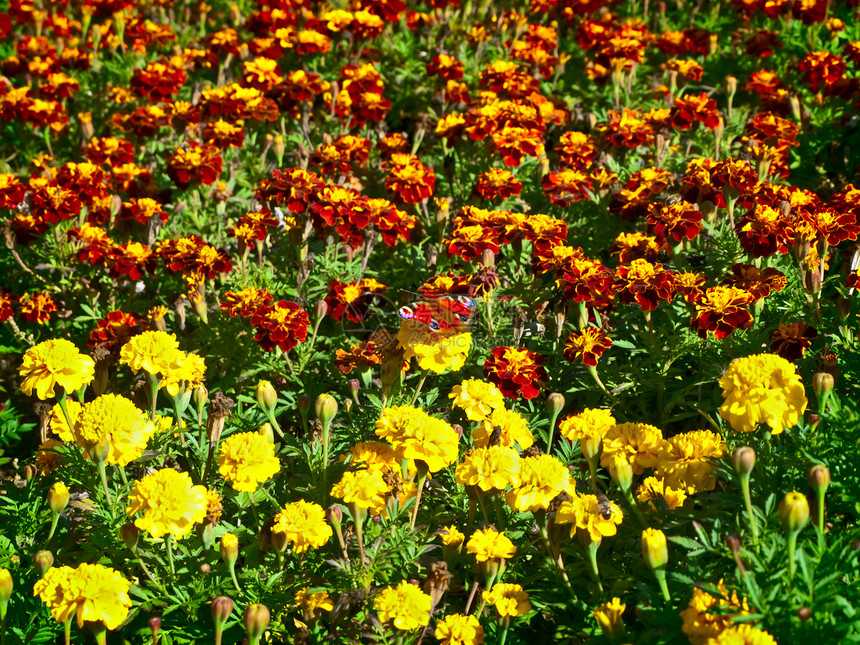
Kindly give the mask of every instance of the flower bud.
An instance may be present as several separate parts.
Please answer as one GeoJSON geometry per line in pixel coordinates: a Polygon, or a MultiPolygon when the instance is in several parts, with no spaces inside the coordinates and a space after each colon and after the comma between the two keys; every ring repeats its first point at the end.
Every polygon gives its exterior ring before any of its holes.
{"type": "Polygon", "coordinates": [[[642,536],[642,552],[643,558],[648,566],[653,570],[664,569],[668,561],[668,551],[666,537],[664,533],[658,529],[648,528],[643,531],[642,536]]]}
{"type": "Polygon", "coordinates": [[[220,555],[223,561],[232,567],[236,562],[238,558],[238,539],[233,533],[227,533],[222,536],[220,543],[220,555]]]}
{"type": "Polygon", "coordinates": [[[247,607],[243,616],[243,623],[245,627],[250,645],[254,645],[258,643],[270,622],[270,612],[268,608],[261,604],[252,604],[247,607]]]}
{"type": "Polygon", "coordinates": [[[286,549],[289,543],[288,535],[282,531],[276,531],[272,530],[270,536],[270,540],[272,548],[279,553],[283,553],[286,549]]]}
{"type": "Polygon", "coordinates": [[[632,465],[625,455],[617,454],[612,456],[609,465],[610,475],[614,482],[626,493],[632,485],[633,475],[632,465]]]}
{"type": "Polygon", "coordinates": [[[829,393],[834,388],[834,378],[832,374],[825,372],[816,372],[812,378],[813,390],[818,397],[821,397],[829,393]]]}
{"type": "Polygon", "coordinates": [[[260,435],[265,437],[268,443],[273,444],[275,443],[274,430],[270,423],[266,422],[267,423],[262,424],[258,430],[258,432],[260,435]]]}
{"type": "Polygon", "coordinates": [[[729,548],[733,555],[737,555],[741,548],[741,540],[739,536],[735,534],[731,534],[725,537],[725,545],[729,548]]]}
{"type": "Polygon", "coordinates": [[[0,620],[5,619],[8,604],[12,594],[13,588],[13,580],[10,572],[4,568],[0,568],[0,620]]]}
{"type": "Polygon", "coordinates": [[[797,616],[801,621],[805,621],[809,619],[812,615],[811,609],[807,606],[803,606],[797,610],[797,616]]]}
{"type": "Polygon", "coordinates": [[[735,471],[742,476],[748,476],[752,471],[756,462],[756,454],[753,448],[746,446],[742,446],[734,449],[732,456],[732,461],[735,471]]]}
{"type": "Polygon", "coordinates": [[[546,405],[549,411],[554,415],[560,414],[565,405],[565,398],[562,394],[553,392],[549,394],[546,401],[546,405]]]}
{"type": "Polygon", "coordinates": [[[279,135],[274,138],[273,150],[278,158],[280,164],[285,152],[285,144],[284,140],[282,136],[279,135]]]}
{"type": "Polygon", "coordinates": [[[58,481],[49,490],[47,498],[49,506],[53,514],[60,514],[67,506],[69,502],[70,496],[69,490],[64,483],[58,481]]]}
{"type": "Polygon", "coordinates": [[[296,404],[297,408],[302,416],[306,416],[311,406],[311,401],[310,397],[305,394],[302,394],[296,397],[296,404]]]}
{"type": "Polygon", "coordinates": [[[161,629],[162,625],[162,618],[158,616],[154,616],[148,619],[148,624],[153,636],[153,642],[157,642],[158,633],[161,629]]]}
{"type": "Polygon", "coordinates": [[[738,81],[736,77],[730,75],[726,77],[726,91],[729,97],[733,97],[737,90],[738,81]]]}
{"type": "Polygon", "coordinates": [[[271,383],[266,380],[262,380],[257,384],[256,391],[256,399],[259,405],[267,415],[273,413],[277,403],[277,393],[271,383]]]}
{"type": "Polygon", "coordinates": [[[360,403],[358,399],[358,394],[360,390],[360,381],[357,379],[349,379],[348,382],[348,386],[354,402],[358,406],[360,406],[360,403]]]}
{"type": "Polygon", "coordinates": [[[337,413],[338,409],[338,405],[336,400],[333,396],[326,394],[322,394],[317,397],[315,404],[315,411],[317,417],[323,425],[324,428],[330,425],[337,413]]]}
{"type": "Polygon", "coordinates": [[[315,319],[318,320],[322,319],[327,313],[329,308],[327,302],[324,300],[320,300],[315,304],[314,311],[315,319]]]}
{"type": "Polygon", "coordinates": [[[211,573],[211,565],[208,563],[203,563],[199,566],[199,570],[202,575],[207,575],[211,573]]]}
{"type": "Polygon", "coordinates": [[[193,390],[192,394],[192,398],[196,408],[200,411],[205,406],[208,400],[208,390],[204,385],[200,385],[193,390]]]}
{"type": "Polygon", "coordinates": [[[785,531],[791,533],[800,531],[808,521],[810,512],[808,502],[805,495],[795,491],[787,493],[779,505],[778,513],[782,524],[785,531]]]}
{"type": "Polygon", "coordinates": [[[120,536],[125,545],[132,550],[136,548],[139,538],[140,531],[135,525],[134,523],[129,522],[120,527],[120,536]]]}
{"type": "Polygon", "coordinates": [[[811,490],[816,493],[824,494],[828,488],[831,482],[831,475],[829,469],[825,466],[820,464],[816,464],[809,470],[808,479],[809,485],[811,490]]]}
{"type": "Polygon", "coordinates": [[[52,552],[48,550],[40,550],[34,555],[33,562],[40,576],[43,576],[52,566],[54,562],[54,556],[52,552]]]}
{"type": "Polygon", "coordinates": [[[231,615],[233,611],[234,603],[231,598],[224,596],[218,596],[212,600],[211,605],[212,616],[216,626],[216,632],[223,630],[224,625],[231,615]]]}
{"type": "Polygon", "coordinates": [[[88,448],[87,452],[93,461],[99,464],[105,462],[110,452],[110,441],[109,437],[107,437],[94,446],[88,448]]]}
{"type": "Polygon", "coordinates": [[[23,473],[24,479],[28,482],[35,478],[36,474],[37,474],[38,470],[35,465],[31,464],[27,464],[24,468],[23,473]]]}
{"type": "Polygon", "coordinates": [[[326,515],[329,522],[334,525],[339,525],[342,523],[343,515],[343,511],[340,505],[334,504],[326,508],[326,515]]]}

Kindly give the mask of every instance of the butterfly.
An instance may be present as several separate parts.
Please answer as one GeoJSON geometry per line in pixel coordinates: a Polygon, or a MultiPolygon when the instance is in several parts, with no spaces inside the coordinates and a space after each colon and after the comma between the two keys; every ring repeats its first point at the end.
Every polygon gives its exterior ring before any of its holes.
{"type": "Polygon", "coordinates": [[[398,315],[404,320],[412,320],[427,325],[432,331],[441,332],[459,329],[471,318],[475,305],[475,300],[466,296],[460,295],[456,296],[444,296],[440,298],[418,302],[399,308],[398,315]]]}

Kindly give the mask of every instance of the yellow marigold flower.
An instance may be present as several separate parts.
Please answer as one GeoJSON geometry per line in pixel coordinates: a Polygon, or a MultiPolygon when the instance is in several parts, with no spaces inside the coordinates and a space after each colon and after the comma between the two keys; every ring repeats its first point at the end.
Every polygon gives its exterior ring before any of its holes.
{"type": "Polygon", "coordinates": [[[520,482],[519,474],[521,461],[519,454],[514,448],[502,446],[490,446],[482,448],[477,448],[467,453],[456,467],[455,474],[455,481],[460,484],[478,487],[485,492],[494,490],[503,491],[509,486],[518,486],[520,482]]]}
{"type": "Polygon", "coordinates": [[[493,586],[491,591],[483,591],[482,596],[483,600],[488,603],[494,605],[500,617],[514,617],[525,614],[531,611],[531,606],[528,595],[519,584],[507,583],[498,583],[493,586]]]}
{"type": "Polygon", "coordinates": [[[46,476],[52,473],[58,467],[62,464],[62,456],[60,453],[64,452],[64,445],[62,441],[49,439],[39,445],[36,457],[36,465],[41,475],[46,476]]]}
{"type": "Polygon", "coordinates": [[[596,495],[581,495],[562,503],[556,513],[555,523],[560,524],[571,524],[571,538],[575,534],[577,529],[587,532],[591,541],[596,542],[617,533],[617,526],[622,522],[623,513],[619,506],[612,501],[608,500],[609,512],[609,517],[605,517],[598,499],[596,495]]]}
{"type": "Polygon", "coordinates": [[[658,511],[658,501],[661,497],[665,502],[667,507],[671,510],[682,507],[688,495],[683,488],[677,489],[670,487],[665,480],[654,477],[648,477],[641,484],[637,492],[637,498],[640,503],[647,502],[652,510],[658,511]]]}
{"type": "MultiPolygon", "coordinates": [[[[363,469],[378,472],[382,474],[391,471],[401,472],[401,462],[392,446],[387,443],[376,441],[367,441],[355,444],[349,451],[349,465],[351,470],[363,469]]],[[[416,472],[414,461],[409,460],[407,464],[407,477],[413,477],[416,472]]],[[[339,460],[343,461],[348,457],[344,454],[339,460]]]]}
{"type": "Polygon", "coordinates": [[[272,532],[286,535],[287,543],[292,542],[294,553],[305,553],[310,547],[318,548],[326,544],[333,534],[332,529],[326,522],[324,509],[317,504],[300,500],[285,506],[274,518],[272,532]]]}
{"type": "Polygon", "coordinates": [[[309,589],[305,587],[296,592],[294,599],[295,604],[300,608],[304,620],[311,622],[318,619],[321,615],[323,611],[331,611],[334,606],[327,590],[314,593],[309,593],[309,589]]]}
{"type": "Polygon", "coordinates": [[[688,637],[692,645],[703,645],[734,624],[733,618],[744,616],[750,612],[746,599],[741,600],[734,590],[730,595],[722,578],[717,586],[720,591],[720,597],[715,597],[701,589],[694,587],[692,597],[686,610],[679,612],[683,622],[682,629],[683,633],[688,637]],[[713,613],[709,610],[719,607],[719,613],[713,613]]]}
{"type": "Polygon", "coordinates": [[[135,374],[141,369],[152,375],[163,374],[169,371],[170,365],[176,361],[180,353],[178,342],[174,334],[158,331],[146,331],[133,337],[123,345],[120,351],[120,363],[128,365],[135,374]]]}
{"type": "Polygon", "coordinates": [[[594,609],[593,613],[599,625],[604,636],[614,642],[624,635],[625,631],[622,615],[626,608],[626,605],[622,603],[618,597],[613,597],[610,601],[602,604],[594,609]]]}
{"type": "Polygon", "coordinates": [[[388,489],[380,472],[363,470],[356,472],[346,471],[340,481],[332,487],[331,495],[347,504],[354,504],[359,508],[370,509],[373,514],[381,512],[385,504],[385,495],[388,489]]]}
{"type": "Polygon", "coordinates": [[[478,530],[473,533],[466,545],[467,553],[475,555],[477,562],[485,562],[493,560],[510,559],[516,553],[516,548],[509,538],[502,532],[500,533],[491,527],[484,530],[478,530]]]}
{"type": "Polygon", "coordinates": [[[610,428],[617,424],[610,410],[602,409],[586,408],[580,413],[567,417],[559,423],[559,431],[561,435],[571,441],[578,440],[584,457],[591,459],[598,455],[604,437],[610,428]]]}
{"type": "Polygon", "coordinates": [[[658,476],[665,480],[667,486],[677,489],[685,489],[690,494],[700,491],[715,489],[716,479],[713,475],[716,466],[708,459],[718,459],[722,457],[727,448],[719,434],[705,430],[699,430],[677,435],[666,440],[662,443],[659,455],[658,476]]]}
{"type": "Polygon", "coordinates": [[[440,530],[439,533],[444,546],[453,547],[458,547],[465,541],[465,535],[461,532],[454,525],[450,525],[440,530]]]}
{"type": "Polygon", "coordinates": [[[500,408],[494,411],[474,429],[472,437],[476,446],[483,447],[489,445],[491,437],[498,426],[500,433],[498,439],[499,445],[511,447],[517,444],[523,449],[529,448],[534,442],[534,438],[528,427],[528,423],[524,417],[515,411],[500,408]]]}
{"type": "Polygon", "coordinates": [[[470,421],[483,421],[493,410],[505,408],[504,396],[495,384],[477,379],[467,379],[452,389],[449,398],[453,399],[452,406],[463,410],[470,421]]]}
{"type": "MultiPolygon", "coordinates": [[[[52,407],[49,423],[50,431],[59,436],[62,441],[69,442],[74,442],[74,435],[58,403],[52,407]]],[[[83,406],[78,401],[71,399],[66,399],[66,406],[69,417],[73,425],[77,425],[77,421],[83,406]]]]}
{"type": "Polygon", "coordinates": [[[193,353],[186,353],[179,351],[175,355],[172,361],[162,373],[161,380],[159,386],[164,389],[172,396],[177,396],[182,388],[189,392],[204,383],[206,365],[203,357],[193,353]]]}
{"type": "Polygon", "coordinates": [[[124,466],[140,457],[156,429],[143,412],[136,407],[132,401],[119,395],[105,394],[84,405],[79,414],[74,430],[75,443],[85,450],[90,451],[106,440],[110,443],[106,463],[124,466]]]}
{"type": "Polygon", "coordinates": [[[471,334],[467,332],[445,336],[428,331],[427,327],[419,323],[412,324],[411,321],[403,321],[397,337],[398,342],[404,349],[404,359],[408,361],[415,356],[419,368],[437,373],[441,373],[448,369],[459,371],[464,364],[472,344],[471,334]]]}
{"type": "Polygon", "coordinates": [[[506,501],[514,509],[526,512],[534,512],[540,510],[546,510],[553,499],[566,488],[569,482],[569,472],[567,468],[562,462],[552,455],[540,455],[522,459],[519,475],[520,484],[506,494],[506,501]]]}
{"type": "Polygon", "coordinates": [[[807,400],[802,382],[792,363],[782,357],[772,354],[761,354],[734,359],[719,381],[725,401],[718,412],[738,432],[753,432],[759,422],[770,425],[772,434],[779,434],[786,428],[796,425],[807,406],[807,400]]]}
{"type": "Polygon", "coordinates": [[[452,426],[444,421],[431,416],[422,410],[405,405],[383,409],[380,419],[376,423],[376,435],[388,441],[396,451],[397,456],[401,459],[421,460],[426,464],[429,472],[433,473],[455,462],[458,456],[459,436],[452,426]]]}
{"type": "Polygon", "coordinates": [[[430,619],[431,604],[431,597],[425,593],[419,588],[403,580],[395,587],[387,587],[380,592],[375,599],[374,606],[379,615],[380,621],[389,622],[397,629],[403,631],[411,631],[427,625],[430,619]]]}
{"type": "Polygon", "coordinates": [[[655,468],[658,463],[658,456],[662,440],[662,430],[650,425],[641,423],[623,423],[612,426],[607,432],[603,441],[603,449],[600,460],[601,466],[608,467],[612,456],[618,454],[626,456],[632,465],[635,474],[641,474],[645,468],[655,468]]]}
{"type": "Polygon", "coordinates": [[[706,641],[705,645],[777,645],[777,641],[766,631],[757,629],[754,625],[746,623],[734,625],[721,632],[716,636],[711,638],[706,641]]]}
{"type": "Polygon", "coordinates": [[[256,432],[249,431],[232,435],[222,442],[218,459],[219,472],[226,480],[230,481],[234,489],[241,492],[254,492],[260,484],[266,481],[280,471],[280,462],[275,453],[275,446],[269,443],[264,436],[256,432]]]}
{"type": "Polygon", "coordinates": [[[22,378],[21,388],[29,397],[35,392],[40,401],[55,396],[55,386],[59,385],[66,393],[74,392],[92,381],[95,371],[95,364],[92,358],[79,352],[78,348],[70,341],[63,339],[55,339],[42,342],[27,350],[23,357],[22,363],[18,370],[22,378]]]}
{"type": "Polygon", "coordinates": [[[35,583],[34,592],[49,608],[54,619],[60,624],[76,617],[79,628],[83,628],[86,622],[101,623],[109,630],[117,629],[126,618],[132,605],[128,592],[131,585],[118,571],[98,564],[81,563],[76,569],[66,566],[49,569],[42,578],[35,583]]]}
{"type": "Polygon", "coordinates": [[[194,525],[203,521],[207,510],[207,499],[206,488],[201,485],[194,485],[188,473],[181,473],[170,468],[163,468],[134,483],[134,490],[129,496],[129,505],[126,510],[129,517],[141,511],[145,514],[133,523],[141,530],[148,531],[152,537],[159,538],[167,534],[179,539],[189,534],[194,525]]]}
{"type": "Polygon", "coordinates": [[[222,498],[215,489],[206,489],[206,510],[204,519],[206,523],[215,524],[219,521],[223,511],[222,498]]]}
{"type": "Polygon", "coordinates": [[[440,645],[481,645],[484,641],[484,630],[477,618],[472,615],[455,614],[447,616],[442,620],[437,622],[437,626],[434,635],[440,641],[440,645]]]}

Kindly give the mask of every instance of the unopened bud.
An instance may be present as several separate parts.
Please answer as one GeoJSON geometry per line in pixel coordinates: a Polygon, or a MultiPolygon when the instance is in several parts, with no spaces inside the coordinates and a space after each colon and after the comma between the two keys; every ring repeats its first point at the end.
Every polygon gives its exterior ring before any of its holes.
{"type": "Polygon", "coordinates": [[[120,527],[120,536],[123,542],[129,549],[133,550],[136,548],[139,538],[140,530],[136,527],[134,523],[129,522],[120,527]]]}
{"type": "Polygon", "coordinates": [[[89,448],[87,451],[93,461],[97,463],[101,463],[105,462],[110,452],[110,440],[108,436],[100,442],[89,448]]]}
{"type": "Polygon", "coordinates": [[[481,264],[485,267],[491,267],[495,266],[495,253],[490,249],[486,249],[482,252],[481,259],[481,264]]]}
{"type": "Polygon", "coordinates": [[[360,381],[357,379],[349,379],[348,382],[348,387],[353,398],[355,404],[360,405],[358,398],[358,394],[360,390],[360,381]]]}
{"type": "Polygon", "coordinates": [[[154,616],[148,619],[148,624],[153,636],[154,641],[156,641],[162,626],[162,618],[158,616],[154,616]]]}
{"type": "Polygon", "coordinates": [[[326,394],[322,394],[317,397],[315,404],[315,409],[316,415],[324,427],[329,426],[337,414],[338,408],[337,400],[333,396],[326,394]]]}
{"type": "Polygon", "coordinates": [[[797,610],[797,616],[801,621],[805,621],[809,619],[812,615],[812,610],[807,606],[803,606],[797,610]]]}
{"type": "Polygon", "coordinates": [[[265,437],[268,443],[274,444],[275,440],[274,433],[274,429],[270,423],[266,422],[267,423],[262,424],[258,430],[259,434],[265,437]]]}
{"type": "Polygon", "coordinates": [[[58,481],[49,490],[47,498],[49,506],[53,514],[60,514],[67,506],[69,502],[70,496],[69,490],[64,483],[58,481]]]}
{"type": "Polygon", "coordinates": [[[232,567],[236,562],[238,558],[239,547],[238,546],[238,539],[233,533],[227,533],[221,538],[219,550],[220,554],[223,561],[232,567]]]}
{"type": "Polygon", "coordinates": [[[464,433],[464,429],[462,425],[458,424],[452,424],[452,428],[454,429],[458,436],[458,438],[462,438],[462,437],[464,433]]]}
{"type": "Polygon", "coordinates": [[[50,550],[40,550],[34,555],[33,562],[40,576],[43,576],[50,569],[54,562],[54,556],[50,550]]]}
{"type": "Polygon", "coordinates": [[[562,394],[553,392],[548,395],[546,402],[547,407],[552,414],[557,415],[562,411],[565,405],[565,398],[562,394]]]}
{"type": "Polygon", "coordinates": [[[266,380],[262,380],[257,384],[256,391],[256,399],[259,405],[267,415],[273,413],[277,403],[277,393],[271,383],[266,380]]]}
{"type": "Polygon", "coordinates": [[[809,486],[812,491],[818,494],[825,494],[831,482],[831,475],[829,469],[825,466],[821,464],[816,464],[809,470],[808,477],[809,486]]]}
{"type": "Polygon", "coordinates": [[[832,374],[825,372],[816,372],[812,378],[813,390],[818,397],[821,397],[829,393],[834,388],[834,378],[832,374]]]}
{"type": "Polygon", "coordinates": [[[285,153],[285,144],[284,140],[282,136],[279,135],[274,137],[273,149],[280,162],[283,157],[285,153]]]}
{"type": "Polygon", "coordinates": [[[25,480],[29,481],[33,480],[38,472],[38,470],[36,466],[32,464],[27,464],[23,470],[23,475],[25,480]]]}
{"type": "Polygon", "coordinates": [[[318,320],[322,319],[327,313],[329,308],[327,302],[324,300],[320,300],[315,304],[314,311],[315,319],[318,320]]]}
{"type": "Polygon", "coordinates": [[[271,618],[269,609],[265,606],[261,604],[252,604],[247,607],[243,616],[243,621],[248,637],[249,645],[256,645],[259,641],[269,624],[271,618]]]}
{"type": "Polygon", "coordinates": [[[207,575],[211,573],[211,565],[208,563],[202,563],[199,567],[200,574],[207,575]]]}
{"type": "Polygon", "coordinates": [[[735,534],[731,534],[725,537],[725,545],[729,548],[733,555],[737,555],[739,553],[742,544],[739,536],[735,534]]]}
{"type": "Polygon", "coordinates": [[[734,449],[732,456],[732,461],[735,471],[742,476],[748,476],[752,471],[756,462],[756,454],[753,448],[746,446],[742,446],[734,449]]]}
{"type": "Polygon", "coordinates": [[[205,406],[208,400],[208,390],[204,385],[200,385],[193,390],[192,394],[192,398],[197,409],[200,410],[205,406]]]}
{"type": "Polygon", "coordinates": [[[626,493],[632,485],[633,475],[632,465],[626,456],[621,454],[612,455],[609,465],[610,475],[614,482],[626,493]]]}
{"type": "Polygon", "coordinates": [[[666,536],[660,529],[647,528],[642,532],[642,552],[643,558],[647,565],[653,570],[664,569],[668,561],[668,552],[666,536]]]}
{"type": "Polygon", "coordinates": [[[283,553],[286,549],[289,543],[289,538],[286,532],[280,531],[275,531],[271,531],[270,540],[272,548],[279,553],[283,553]]]}
{"type": "Polygon", "coordinates": [[[734,97],[737,90],[738,81],[735,76],[730,75],[726,77],[726,90],[727,94],[730,98],[734,97]]]}
{"type": "Polygon", "coordinates": [[[216,631],[221,631],[233,612],[234,603],[231,598],[224,596],[218,596],[211,601],[211,611],[216,627],[216,631]]]}
{"type": "Polygon", "coordinates": [[[305,394],[302,394],[297,397],[296,401],[296,405],[299,411],[303,416],[307,414],[311,406],[311,400],[309,396],[305,394]]]}
{"type": "Polygon", "coordinates": [[[792,533],[800,531],[805,525],[809,518],[809,505],[805,495],[795,491],[787,493],[779,505],[778,513],[785,532],[792,533]]]}
{"type": "Polygon", "coordinates": [[[837,309],[841,318],[843,322],[847,320],[850,315],[851,311],[851,299],[843,297],[838,297],[836,301],[837,309]]]}
{"type": "Polygon", "coordinates": [[[335,504],[330,506],[326,510],[326,515],[329,522],[334,525],[339,525],[342,523],[343,513],[342,509],[339,505],[335,504]]]}
{"type": "Polygon", "coordinates": [[[7,607],[13,591],[13,580],[10,572],[4,568],[0,568],[0,616],[5,617],[7,607]]]}

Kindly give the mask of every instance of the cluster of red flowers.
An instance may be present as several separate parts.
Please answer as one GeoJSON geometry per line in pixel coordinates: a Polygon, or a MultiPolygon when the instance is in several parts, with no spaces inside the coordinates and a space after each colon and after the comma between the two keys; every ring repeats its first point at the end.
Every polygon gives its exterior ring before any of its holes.
{"type": "Polygon", "coordinates": [[[305,340],[310,322],[309,316],[297,303],[284,300],[275,302],[273,296],[265,289],[251,287],[237,292],[227,291],[222,298],[220,305],[222,312],[231,317],[239,316],[249,320],[255,331],[254,338],[264,350],[271,351],[277,347],[282,351],[286,352],[305,340]]]}

